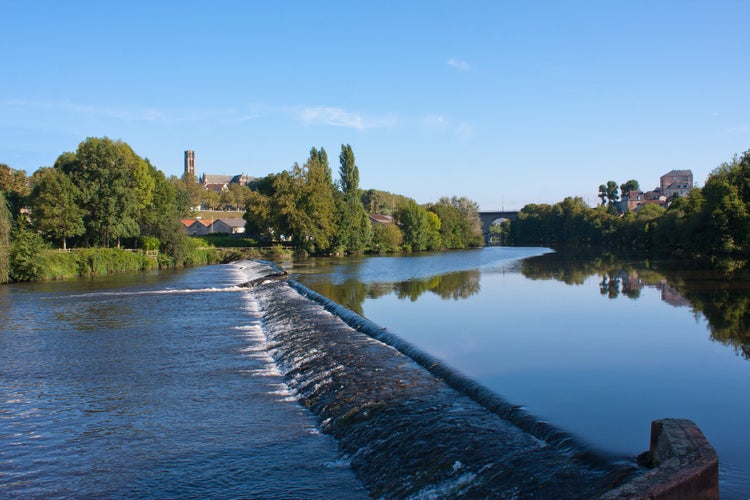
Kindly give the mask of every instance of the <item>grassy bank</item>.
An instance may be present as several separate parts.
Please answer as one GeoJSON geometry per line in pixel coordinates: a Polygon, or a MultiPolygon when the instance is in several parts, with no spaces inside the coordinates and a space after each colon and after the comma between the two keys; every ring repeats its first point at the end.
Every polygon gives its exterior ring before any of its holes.
{"type": "Polygon", "coordinates": [[[243,259],[261,258],[266,259],[277,259],[287,257],[287,252],[280,248],[226,248],[204,247],[191,249],[181,262],[177,262],[168,255],[112,248],[93,248],[75,249],[65,252],[49,249],[39,251],[34,258],[33,276],[29,276],[29,281],[42,281],[63,279],[84,276],[106,275],[106,274],[197,266],[230,262],[243,259]]]}
{"type": "Polygon", "coordinates": [[[35,274],[31,280],[38,281],[62,279],[81,276],[104,275],[108,274],[210,264],[222,262],[226,252],[211,248],[191,250],[182,262],[176,263],[173,258],[166,255],[148,254],[142,251],[131,251],[113,248],[87,248],[61,252],[57,250],[44,250],[38,253],[35,274]]]}

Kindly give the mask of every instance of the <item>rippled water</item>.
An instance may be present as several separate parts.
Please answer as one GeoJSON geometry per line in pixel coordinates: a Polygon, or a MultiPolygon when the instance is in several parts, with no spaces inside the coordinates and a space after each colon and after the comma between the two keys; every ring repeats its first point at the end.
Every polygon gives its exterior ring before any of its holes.
{"type": "Polygon", "coordinates": [[[194,497],[319,498],[366,496],[365,492],[340,454],[335,440],[317,431],[313,416],[293,399],[266,351],[256,305],[237,284],[249,278],[238,266],[215,266],[170,273],[137,274],[101,279],[0,287],[0,497],[115,497],[119,498],[194,497]]]}

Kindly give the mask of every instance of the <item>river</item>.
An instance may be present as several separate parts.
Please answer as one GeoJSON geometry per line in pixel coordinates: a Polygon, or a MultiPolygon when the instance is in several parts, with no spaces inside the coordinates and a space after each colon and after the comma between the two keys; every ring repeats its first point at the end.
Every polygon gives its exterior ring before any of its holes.
{"type": "Polygon", "coordinates": [[[247,279],[238,265],[200,267],[182,271],[138,273],[101,278],[0,287],[0,498],[321,498],[366,497],[366,493],[339,452],[336,441],[318,431],[314,417],[293,398],[267,352],[256,306],[237,285],[247,279]]]}
{"type": "Polygon", "coordinates": [[[541,249],[491,247],[478,250],[404,257],[310,259],[287,266],[296,278],[310,287],[374,321],[538,417],[573,434],[601,452],[612,456],[634,456],[648,448],[651,420],[668,416],[695,420],[716,449],[720,459],[720,485],[722,498],[750,498],[750,426],[746,425],[750,407],[750,279],[745,274],[728,279],[725,273],[683,268],[679,263],[624,261],[545,252],[541,249]]]}
{"type": "MultiPolygon", "coordinates": [[[[163,497],[351,498],[368,496],[334,439],[320,430],[318,421],[300,404],[283,380],[268,350],[257,302],[237,285],[249,279],[241,264],[0,287],[0,497],[163,497]]],[[[747,498],[750,494],[750,431],[745,420],[750,411],[750,364],[748,346],[750,280],[703,271],[681,270],[677,265],[580,258],[539,249],[497,248],[402,257],[308,259],[282,264],[301,282],[374,321],[508,400],[613,458],[633,456],[648,448],[650,420],[667,416],[694,419],[719,452],[722,498],[747,498]]]]}

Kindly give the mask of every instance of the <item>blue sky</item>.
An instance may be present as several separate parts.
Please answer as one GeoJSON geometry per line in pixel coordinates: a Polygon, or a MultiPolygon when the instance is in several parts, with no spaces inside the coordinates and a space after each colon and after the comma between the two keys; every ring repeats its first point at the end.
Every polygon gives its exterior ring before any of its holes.
{"type": "Polygon", "coordinates": [[[0,162],[31,173],[91,136],[121,139],[167,174],[181,175],[184,149],[196,150],[197,173],[266,175],[305,161],[311,147],[325,147],[336,177],[341,143],[352,145],[360,171],[360,186],[405,194],[422,203],[453,195],[468,196],[486,210],[519,208],[528,203],[553,203],[573,194],[595,205],[598,185],[611,179],[621,183],[635,177],[645,190],[657,186],[659,176],[673,169],[691,169],[700,185],[717,165],[750,148],[750,1],[743,1],[410,1],[282,2],[238,1],[0,1],[4,32],[0,44],[0,162]]]}

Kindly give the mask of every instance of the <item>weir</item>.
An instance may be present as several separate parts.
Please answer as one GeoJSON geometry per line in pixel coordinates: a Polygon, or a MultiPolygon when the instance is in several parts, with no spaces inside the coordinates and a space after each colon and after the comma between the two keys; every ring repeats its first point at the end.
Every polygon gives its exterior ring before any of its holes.
{"type": "Polygon", "coordinates": [[[383,329],[310,290],[265,263],[249,263],[248,293],[258,303],[268,350],[300,403],[318,417],[320,430],[335,437],[352,468],[372,496],[427,498],[439,497],[544,498],[642,497],[671,498],[670,491],[678,491],[683,499],[688,492],[718,497],[718,459],[701,432],[689,422],[665,420],[652,435],[649,469],[630,461],[613,461],[594,452],[569,435],[532,416],[383,329]],[[675,431],[689,437],[674,440],[675,431]]]}

